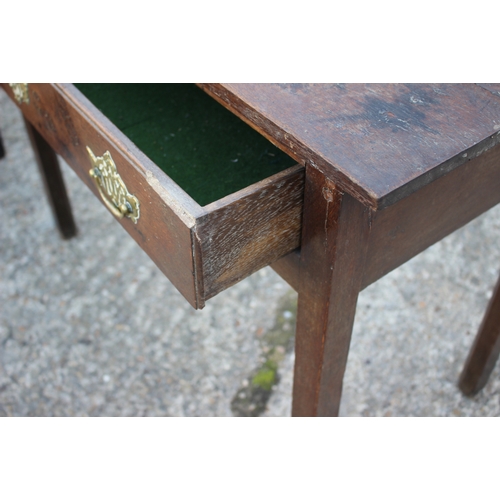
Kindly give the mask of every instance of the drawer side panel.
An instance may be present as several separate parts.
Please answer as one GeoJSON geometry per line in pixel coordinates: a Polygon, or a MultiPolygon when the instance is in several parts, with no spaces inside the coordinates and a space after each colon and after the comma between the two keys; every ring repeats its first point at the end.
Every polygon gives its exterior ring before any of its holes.
{"type": "Polygon", "coordinates": [[[204,299],[206,300],[253,273],[299,247],[302,218],[304,179],[304,168],[298,165],[238,193],[206,207],[208,213],[197,220],[195,230],[199,243],[204,289],[204,299]]]}

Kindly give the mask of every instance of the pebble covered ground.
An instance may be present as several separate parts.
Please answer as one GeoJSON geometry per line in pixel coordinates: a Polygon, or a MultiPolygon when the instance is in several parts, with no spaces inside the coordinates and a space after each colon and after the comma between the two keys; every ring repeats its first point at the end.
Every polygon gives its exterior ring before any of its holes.
{"type": "MultiPolygon", "coordinates": [[[[0,161],[0,416],[229,416],[246,413],[265,416],[286,416],[290,415],[293,362],[293,330],[295,292],[268,267],[210,300],[203,311],[194,311],[184,299],[63,161],[63,170],[79,230],[78,237],[68,241],[59,239],[19,111],[4,93],[0,91],[0,126],[8,156],[0,161]],[[254,380],[272,382],[255,402],[248,389],[254,380]],[[281,327],[286,334],[276,334],[281,327]]],[[[500,205],[361,292],[345,380],[341,416],[500,416],[500,365],[481,394],[471,399],[464,397],[455,384],[500,270],[500,205]]]]}

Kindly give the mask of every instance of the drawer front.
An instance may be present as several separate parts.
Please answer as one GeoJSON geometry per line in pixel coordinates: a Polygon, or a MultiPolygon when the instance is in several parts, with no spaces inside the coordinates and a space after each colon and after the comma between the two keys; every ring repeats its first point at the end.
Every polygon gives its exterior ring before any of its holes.
{"type": "MultiPolygon", "coordinates": [[[[183,209],[177,197],[186,205],[190,202],[182,200],[183,192],[168,177],[143,155],[104,117],[93,113],[92,109],[71,85],[29,84],[29,103],[23,103],[19,105],[24,115],[37,129],[57,153],[62,156],[94,194],[102,201],[101,195],[95,181],[89,174],[92,163],[87,147],[99,158],[109,151],[117,170],[129,192],[140,201],[140,216],[136,223],[125,217],[118,220],[124,228],[148,254],[190,303],[195,307],[203,307],[198,302],[197,286],[193,264],[192,237],[191,228],[195,225],[196,207],[193,201],[192,214],[183,209]]],[[[5,89],[14,100],[13,91],[5,84],[5,89]]],[[[83,207],[73,207],[77,213],[83,207]]]]}

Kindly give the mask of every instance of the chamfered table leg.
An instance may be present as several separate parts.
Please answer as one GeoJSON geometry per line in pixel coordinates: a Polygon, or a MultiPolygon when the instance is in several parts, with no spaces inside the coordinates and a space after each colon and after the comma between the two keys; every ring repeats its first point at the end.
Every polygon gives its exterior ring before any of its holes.
{"type": "Polygon", "coordinates": [[[334,184],[327,179],[316,168],[306,167],[306,176],[298,299],[297,324],[292,416],[338,416],[343,378],[346,366],[358,295],[360,291],[370,226],[370,210],[352,197],[337,190],[334,184]]]}
{"type": "Polygon", "coordinates": [[[480,328],[470,351],[459,380],[459,386],[463,393],[467,395],[472,395],[478,392],[485,386],[499,356],[500,352],[500,278],[499,278],[482,321],[480,328]]]}
{"type": "Polygon", "coordinates": [[[29,122],[25,119],[25,123],[38,166],[42,176],[46,192],[59,230],[62,236],[67,239],[76,235],[77,231],[72,212],[71,207],[58,161],[56,154],[47,142],[29,122]]]}

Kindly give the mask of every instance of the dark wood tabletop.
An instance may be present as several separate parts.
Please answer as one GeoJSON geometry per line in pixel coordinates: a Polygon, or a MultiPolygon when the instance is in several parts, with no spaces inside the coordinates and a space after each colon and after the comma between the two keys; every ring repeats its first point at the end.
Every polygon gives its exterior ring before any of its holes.
{"type": "Polygon", "coordinates": [[[302,164],[309,162],[338,184],[344,190],[365,204],[375,209],[384,208],[409,195],[500,142],[500,100],[498,88],[492,85],[460,84],[204,84],[200,86],[302,164]]]}

